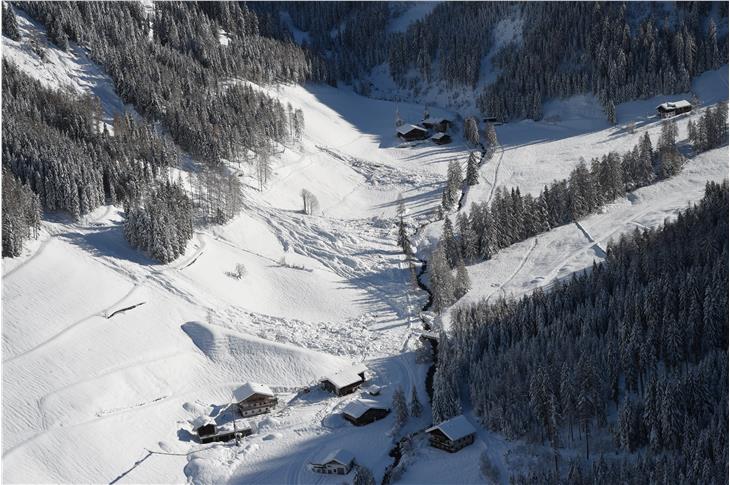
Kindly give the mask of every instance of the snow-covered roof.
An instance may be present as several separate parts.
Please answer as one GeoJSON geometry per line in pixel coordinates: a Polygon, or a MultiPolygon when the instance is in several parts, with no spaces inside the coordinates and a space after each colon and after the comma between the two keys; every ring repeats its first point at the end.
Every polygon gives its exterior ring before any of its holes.
{"type": "Polygon", "coordinates": [[[455,441],[475,432],[476,431],[469,421],[462,415],[459,415],[430,428],[426,430],[427,434],[438,429],[447,436],[450,440],[455,441]]]}
{"type": "Polygon", "coordinates": [[[361,363],[354,363],[351,368],[351,369],[354,373],[358,374],[366,372],[368,368],[365,364],[361,363]]]}
{"type": "Polygon", "coordinates": [[[440,132],[432,136],[432,139],[437,140],[441,139],[445,137],[449,137],[448,133],[440,132]]]}
{"type": "Polygon", "coordinates": [[[248,382],[234,391],[233,394],[234,400],[238,402],[243,401],[256,394],[259,394],[271,397],[274,397],[274,393],[268,386],[261,384],[256,383],[248,382]]]}
{"type": "Polygon", "coordinates": [[[345,370],[326,377],[324,379],[332,383],[337,389],[341,389],[352,384],[362,382],[362,378],[356,373],[349,370],[345,370]]]}
{"type": "Polygon", "coordinates": [[[369,409],[383,409],[387,410],[388,408],[375,401],[369,400],[362,400],[358,399],[349,403],[349,404],[343,408],[343,413],[355,419],[359,418],[366,413],[369,409]]]}
{"type": "Polygon", "coordinates": [[[347,450],[340,449],[336,449],[329,453],[320,463],[323,464],[327,464],[332,462],[336,462],[346,466],[353,462],[355,458],[353,454],[347,450]]]}
{"type": "Polygon", "coordinates": [[[425,132],[427,131],[426,129],[419,126],[414,125],[410,124],[405,124],[397,128],[397,133],[403,135],[404,135],[414,130],[425,132]]]}
{"type": "Polygon", "coordinates": [[[368,393],[372,395],[376,395],[380,393],[381,389],[380,386],[374,384],[370,386],[369,386],[367,390],[368,393]]]}
{"type": "Polygon", "coordinates": [[[692,106],[691,103],[685,100],[679,100],[681,101],[669,102],[663,103],[657,106],[657,109],[663,109],[668,110],[684,108],[692,106]]]}
{"type": "Polygon", "coordinates": [[[196,430],[201,427],[210,424],[215,424],[215,421],[212,417],[208,416],[199,416],[192,421],[193,426],[196,430]]]}
{"type": "Polygon", "coordinates": [[[217,435],[222,434],[231,433],[235,431],[241,431],[251,429],[251,427],[246,419],[236,419],[235,420],[219,425],[216,432],[217,435]]]}

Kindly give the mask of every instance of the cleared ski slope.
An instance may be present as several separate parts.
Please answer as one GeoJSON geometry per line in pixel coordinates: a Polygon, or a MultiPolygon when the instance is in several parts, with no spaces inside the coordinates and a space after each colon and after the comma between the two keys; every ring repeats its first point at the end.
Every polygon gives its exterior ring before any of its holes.
{"type": "MultiPolygon", "coordinates": [[[[400,192],[414,224],[429,220],[439,202],[448,162],[469,155],[460,136],[443,148],[426,141],[402,146],[393,135],[395,103],[363,98],[345,90],[321,86],[261,88],[304,112],[305,131],[302,143],[281,148],[270,184],[259,193],[250,167],[233,165],[246,184],[244,212],[227,225],[198,229],[184,256],[167,265],[157,264],[129,248],[122,236],[120,208],[103,206],[79,223],[54,214],[45,221],[41,237],[20,258],[3,260],[3,481],[8,482],[222,483],[339,483],[339,479],[311,474],[306,463],[339,446],[349,449],[380,478],[390,459],[392,416],[364,428],[352,428],[338,413],[354,396],[335,398],[318,391],[300,395],[297,391],[327,373],[363,359],[371,369],[371,381],[384,389],[380,399],[389,404],[395,386],[417,385],[423,402],[426,365],[415,363],[417,313],[426,296],[411,286],[409,271],[397,247],[393,217],[400,192]],[[231,399],[231,390],[249,379],[269,384],[280,393],[282,405],[271,417],[253,419],[258,431],[240,446],[200,445],[191,440],[191,419],[216,412],[231,399]],[[300,213],[300,190],[306,188],[318,196],[321,211],[310,217],[300,213]],[[239,281],[225,275],[241,262],[249,274],[239,281]]],[[[558,277],[591,263],[577,250],[590,251],[586,233],[598,242],[641,224],[659,224],[665,215],[700,196],[705,179],[727,176],[727,157],[721,149],[701,156],[665,188],[677,193],[672,202],[659,202],[668,190],[653,187],[585,222],[551,244],[545,238],[507,249],[494,260],[470,268],[475,289],[493,290],[493,281],[505,292],[527,291],[531,285],[546,284],[559,264],[558,277]],[[573,237],[576,244],[558,244],[573,237]]],[[[535,190],[570,171],[580,155],[588,157],[633,144],[636,137],[596,123],[578,128],[567,118],[550,124],[506,125],[498,130],[505,149],[499,170],[491,161],[482,168],[480,189],[470,193],[468,202],[488,195],[488,181],[535,190]]],[[[107,117],[124,108],[103,73],[75,48],[69,55],[54,52],[42,63],[26,45],[28,33],[43,36],[38,27],[19,17],[26,38],[17,46],[3,38],[3,52],[46,83],[101,95],[107,117]]],[[[405,482],[448,481],[447,473],[457,462],[466,480],[478,481],[478,445],[454,456],[428,449],[419,450],[420,463],[404,476],[405,482]]],[[[405,121],[419,121],[423,107],[400,103],[398,108],[405,121]]],[[[427,404],[422,418],[411,420],[404,431],[420,430],[430,423],[427,404]]],[[[425,231],[422,246],[441,229],[436,223],[425,231]]],[[[481,432],[480,441],[499,438],[481,432]]],[[[432,109],[434,115],[453,115],[432,109]]]]}

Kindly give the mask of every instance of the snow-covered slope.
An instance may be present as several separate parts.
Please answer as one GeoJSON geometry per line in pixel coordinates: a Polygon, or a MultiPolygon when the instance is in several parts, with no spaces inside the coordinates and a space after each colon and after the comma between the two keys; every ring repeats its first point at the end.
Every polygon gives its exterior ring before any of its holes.
{"type": "MultiPolygon", "coordinates": [[[[439,202],[449,160],[464,160],[469,152],[458,132],[452,145],[436,146],[429,141],[401,144],[394,136],[395,103],[359,97],[348,90],[321,86],[260,88],[304,111],[305,129],[302,143],[280,148],[271,182],[259,193],[251,177],[252,167],[231,165],[247,183],[244,212],[224,226],[199,228],[183,257],[167,265],[157,264],[129,248],[122,235],[120,207],[102,207],[80,222],[49,214],[40,237],[20,258],[3,260],[3,481],[8,482],[151,482],[340,483],[338,479],[311,474],[306,463],[337,447],[349,449],[380,478],[390,459],[392,416],[363,428],[350,427],[338,413],[354,396],[335,398],[320,391],[298,392],[324,375],[363,359],[370,369],[370,381],[383,387],[381,401],[388,403],[396,387],[418,387],[422,403],[427,401],[423,385],[427,365],[415,363],[417,315],[426,298],[411,285],[409,270],[397,246],[393,218],[400,193],[414,223],[428,222],[439,202]],[[202,415],[217,415],[237,385],[249,380],[265,383],[278,392],[282,403],[272,416],[252,420],[258,431],[238,448],[229,444],[201,445],[192,440],[190,421],[202,415]],[[302,215],[299,194],[305,187],[318,197],[321,211],[311,216],[302,215]],[[241,281],[225,275],[241,262],[249,271],[241,281]]],[[[487,197],[492,185],[519,185],[529,192],[570,171],[580,155],[588,157],[632,145],[637,137],[619,129],[555,119],[552,123],[506,125],[498,130],[505,149],[480,170],[481,184],[469,196],[472,201],[487,197]]],[[[651,225],[698,196],[705,179],[726,176],[726,157],[720,150],[699,157],[665,187],[650,187],[584,223],[584,230],[598,241],[641,224],[651,225]]],[[[103,72],[74,47],[69,55],[48,48],[49,62],[41,62],[27,46],[3,39],[3,53],[43,82],[101,96],[108,117],[124,108],[103,72]]],[[[515,246],[488,263],[470,268],[476,287],[488,290],[524,258],[535,267],[518,273],[504,291],[526,291],[529,285],[544,284],[557,265],[557,277],[591,262],[583,253],[567,258],[578,250],[589,251],[587,240],[553,247],[576,235],[556,233],[556,243],[541,239],[534,247],[551,246],[544,264],[515,246]]],[[[451,455],[424,449],[417,473],[405,476],[406,482],[447,479],[442,471],[456,463],[451,455]]],[[[480,443],[457,460],[467,477],[478,478],[476,454],[492,436],[480,432],[480,443]]],[[[405,121],[420,121],[422,106],[400,103],[397,107],[405,121]]],[[[404,431],[423,429],[430,422],[428,405],[422,417],[411,421],[404,431]]],[[[19,20],[27,36],[44,34],[21,16],[19,20]]],[[[441,225],[433,224],[423,234],[438,234],[441,225]]],[[[433,115],[455,115],[432,108],[433,115]]],[[[657,132],[655,123],[639,127],[657,132]]],[[[545,110],[566,113],[559,105],[545,110]]]]}

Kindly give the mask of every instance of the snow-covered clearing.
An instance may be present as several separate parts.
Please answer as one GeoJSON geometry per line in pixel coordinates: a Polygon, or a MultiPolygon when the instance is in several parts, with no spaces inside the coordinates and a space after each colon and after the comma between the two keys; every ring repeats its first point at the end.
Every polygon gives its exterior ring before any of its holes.
{"type": "MultiPolygon", "coordinates": [[[[399,193],[414,224],[431,220],[439,202],[449,160],[465,160],[469,151],[457,131],[452,145],[436,146],[430,140],[405,144],[394,138],[395,103],[364,98],[343,89],[315,85],[260,88],[304,112],[305,128],[302,143],[285,147],[274,160],[274,175],[264,191],[255,190],[251,167],[231,165],[247,184],[243,213],[224,226],[198,228],[184,256],[167,265],[157,264],[130,248],[122,236],[120,207],[101,207],[78,223],[54,214],[45,219],[41,236],[19,259],[3,260],[3,481],[8,482],[154,482],[339,483],[343,478],[313,475],[306,463],[338,447],[347,448],[379,478],[390,461],[392,416],[358,429],[343,420],[339,411],[358,394],[337,398],[318,390],[299,392],[322,376],[362,360],[370,367],[370,381],[384,388],[380,400],[389,404],[394,388],[417,386],[425,409],[421,419],[411,419],[404,433],[426,428],[431,419],[423,383],[427,365],[416,363],[418,313],[426,296],[411,285],[408,267],[396,244],[395,212],[399,193]],[[266,383],[279,393],[281,405],[270,416],[253,418],[256,432],[237,447],[232,444],[199,445],[192,437],[190,420],[203,415],[216,416],[231,399],[232,389],[249,380],[266,383]],[[302,215],[300,190],[307,188],[319,199],[320,211],[311,216],[302,215]],[[225,274],[242,262],[249,272],[241,281],[225,274]]],[[[466,298],[479,298],[500,285],[505,292],[523,291],[590,264],[591,247],[641,224],[651,226],[698,197],[706,179],[727,176],[725,152],[717,150],[696,158],[680,175],[661,186],[649,187],[582,222],[583,230],[568,226],[504,251],[495,260],[470,268],[475,289],[466,298]]],[[[469,195],[468,202],[490,196],[493,183],[535,191],[554,178],[565,177],[581,155],[588,157],[631,146],[644,128],[656,135],[659,126],[651,120],[633,135],[617,128],[555,118],[539,124],[526,122],[498,128],[504,149],[480,170],[482,181],[469,195]]],[[[100,95],[107,117],[124,109],[103,72],[75,47],[69,55],[47,48],[48,62],[41,62],[24,41],[17,45],[3,38],[3,53],[46,84],[100,95]]],[[[466,480],[479,480],[477,453],[499,439],[480,431],[481,442],[456,456],[425,448],[405,482],[449,481],[444,471],[458,463],[466,480]]],[[[397,107],[404,121],[420,121],[423,106],[401,103],[397,107]]],[[[43,37],[42,30],[19,15],[23,33],[43,37]]],[[[441,230],[438,223],[426,228],[422,245],[441,230]]],[[[566,112],[558,103],[545,111],[566,112]]],[[[455,114],[433,108],[433,116],[455,114]]],[[[622,124],[629,117],[618,107],[622,124]]]]}

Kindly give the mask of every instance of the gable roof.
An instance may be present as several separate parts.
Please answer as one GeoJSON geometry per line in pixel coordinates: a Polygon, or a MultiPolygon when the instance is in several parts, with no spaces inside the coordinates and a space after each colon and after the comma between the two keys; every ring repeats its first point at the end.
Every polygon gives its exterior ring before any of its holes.
{"type": "Polygon", "coordinates": [[[337,389],[341,389],[348,386],[353,384],[363,382],[362,378],[356,373],[348,369],[334,374],[333,375],[325,376],[323,380],[326,380],[332,383],[337,389]]]}
{"type": "Polygon", "coordinates": [[[239,418],[222,424],[217,427],[217,435],[222,434],[231,433],[235,431],[239,431],[238,432],[251,429],[251,427],[247,420],[239,418]]]}
{"type": "Polygon", "coordinates": [[[432,136],[432,139],[437,140],[439,140],[445,137],[450,137],[447,133],[441,132],[438,133],[432,136]]]}
{"type": "Polygon", "coordinates": [[[247,383],[235,390],[233,393],[234,400],[239,402],[247,399],[256,394],[259,394],[271,397],[275,396],[274,392],[267,386],[262,384],[247,382],[247,383]]]}
{"type": "Polygon", "coordinates": [[[353,462],[355,458],[353,454],[347,450],[340,449],[336,449],[329,453],[321,462],[321,464],[326,464],[334,462],[347,466],[348,466],[353,462]]]}
{"type": "Polygon", "coordinates": [[[369,400],[363,400],[359,399],[351,402],[343,408],[343,413],[355,419],[357,419],[364,415],[368,410],[373,409],[380,409],[387,410],[388,408],[382,405],[375,401],[369,400]]]}
{"type": "Polygon", "coordinates": [[[353,363],[351,369],[353,372],[357,374],[366,372],[369,368],[364,364],[360,362],[358,363],[353,363]]]}
{"type": "Polygon", "coordinates": [[[673,102],[666,102],[661,104],[656,107],[656,109],[662,109],[669,110],[682,108],[691,107],[691,103],[685,100],[680,100],[673,102]]]}
{"type": "Polygon", "coordinates": [[[404,135],[411,132],[415,130],[423,132],[427,132],[428,130],[419,126],[414,125],[410,124],[405,124],[397,128],[397,133],[403,135],[404,135]]]}
{"type": "Polygon", "coordinates": [[[459,415],[430,428],[425,431],[428,433],[439,430],[451,440],[455,441],[476,432],[475,429],[463,415],[459,415]]]}
{"type": "Polygon", "coordinates": [[[208,416],[200,416],[196,418],[195,418],[192,423],[193,426],[196,430],[201,427],[211,424],[216,425],[215,421],[212,417],[208,416]]]}

